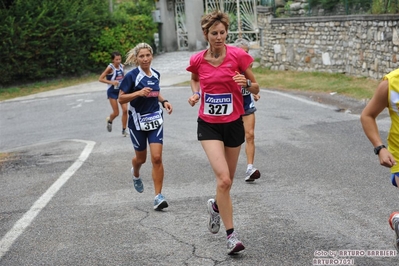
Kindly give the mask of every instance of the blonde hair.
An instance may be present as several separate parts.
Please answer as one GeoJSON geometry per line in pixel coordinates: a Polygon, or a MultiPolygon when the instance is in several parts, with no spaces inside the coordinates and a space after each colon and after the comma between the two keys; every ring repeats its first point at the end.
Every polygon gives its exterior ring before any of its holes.
{"type": "Polygon", "coordinates": [[[145,43],[139,43],[132,49],[127,53],[126,58],[125,64],[129,64],[129,65],[133,63],[134,64],[137,66],[139,65],[137,58],[137,56],[141,49],[148,49],[153,56],[153,50],[151,46],[149,44],[145,43]]]}
{"type": "Polygon", "coordinates": [[[220,23],[222,23],[225,27],[227,31],[229,27],[229,19],[228,14],[224,13],[219,10],[216,10],[209,14],[204,15],[201,19],[201,24],[202,30],[205,35],[207,35],[209,31],[209,28],[220,23]]]}

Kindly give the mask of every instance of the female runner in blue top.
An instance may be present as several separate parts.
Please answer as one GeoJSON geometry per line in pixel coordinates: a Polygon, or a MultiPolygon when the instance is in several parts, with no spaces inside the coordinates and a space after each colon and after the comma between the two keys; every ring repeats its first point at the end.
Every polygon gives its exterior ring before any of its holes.
{"type": "MultiPolygon", "coordinates": [[[[100,76],[99,81],[108,84],[107,91],[107,96],[113,111],[110,116],[106,118],[107,124],[107,129],[110,133],[112,130],[112,122],[119,114],[118,101],[117,103],[119,92],[119,85],[124,77],[124,71],[122,63],[121,65],[122,58],[120,52],[115,51],[111,55],[112,64],[111,62],[100,76]]],[[[122,135],[125,136],[127,135],[126,131],[127,119],[127,104],[121,104],[122,110],[122,135]]]]}
{"type": "Polygon", "coordinates": [[[119,103],[129,103],[128,110],[129,118],[128,125],[132,142],[135,150],[135,156],[132,160],[132,172],[135,189],[142,194],[144,189],[142,181],[139,175],[140,168],[145,163],[147,156],[147,140],[150,148],[152,167],[152,176],[155,191],[154,210],[161,210],[169,206],[161,193],[162,189],[164,174],[164,169],[162,160],[163,138],[163,112],[159,104],[160,102],[165,109],[170,115],[172,112],[172,106],[168,101],[164,99],[160,93],[160,73],[151,67],[151,63],[153,58],[153,51],[151,46],[146,43],[141,43],[128,52],[126,64],[134,63],[137,67],[128,73],[127,73],[120,86],[119,103]]]}
{"type": "MultiPolygon", "coordinates": [[[[245,133],[245,139],[246,143],[245,147],[245,151],[247,159],[247,166],[245,178],[245,182],[252,182],[261,177],[260,171],[253,166],[255,154],[255,139],[254,135],[255,127],[255,111],[256,113],[255,101],[258,101],[260,97],[259,93],[257,94],[252,93],[244,87],[242,87],[242,91],[244,107],[245,114],[242,117],[244,125],[245,133]]],[[[235,46],[242,48],[245,52],[249,52],[250,45],[248,41],[244,39],[240,38],[235,41],[235,46]]]]}

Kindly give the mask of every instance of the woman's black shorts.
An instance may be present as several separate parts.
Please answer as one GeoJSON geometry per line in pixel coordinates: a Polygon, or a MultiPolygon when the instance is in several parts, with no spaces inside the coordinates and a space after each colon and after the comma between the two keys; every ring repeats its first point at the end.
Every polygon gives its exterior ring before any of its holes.
{"type": "Polygon", "coordinates": [[[241,117],[234,121],[226,123],[210,123],[206,122],[200,118],[197,119],[198,124],[197,131],[197,137],[199,141],[206,140],[219,140],[223,142],[226,147],[237,147],[244,143],[245,139],[245,132],[243,122],[241,117]]]}

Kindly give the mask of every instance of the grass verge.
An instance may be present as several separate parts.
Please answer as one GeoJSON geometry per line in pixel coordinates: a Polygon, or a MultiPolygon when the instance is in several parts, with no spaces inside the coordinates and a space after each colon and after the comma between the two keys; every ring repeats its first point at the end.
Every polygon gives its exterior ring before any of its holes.
{"type": "Polygon", "coordinates": [[[63,88],[80,84],[85,83],[92,82],[98,80],[99,74],[89,74],[84,76],[75,78],[67,78],[57,79],[49,81],[35,82],[35,83],[18,86],[13,86],[5,88],[0,88],[0,101],[29,95],[42,92],[63,88]]]}
{"type": "Polygon", "coordinates": [[[359,100],[371,98],[380,81],[363,77],[354,77],[343,74],[337,74],[321,72],[306,72],[284,71],[274,71],[263,68],[254,68],[253,71],[257,80],[261,88],[314,92],[335,93],[347,96],[359,100]]]}

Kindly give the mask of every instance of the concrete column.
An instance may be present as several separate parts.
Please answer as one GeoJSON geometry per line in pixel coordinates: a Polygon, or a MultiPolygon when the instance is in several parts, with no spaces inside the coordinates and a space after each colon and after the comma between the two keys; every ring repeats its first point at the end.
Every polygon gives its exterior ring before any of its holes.
{"type": "Polygon", "coordinates": [[[268,49],[268,41],[266,36],[269,36],[269,32],[271,20],[273,18],[272,7],[261,6],[257,6],[258,24],[259,30],[260,48],[260,52],[259,57],[260,55],[261,60],[260,64],[265,67],[269,67],[271,62],[267,62],[266,58],[268,49]]]}
{"type": "Polygon", "coordinates": [[[162,47],[160,52],[170,52],[178,50],[177,41],[177,36],[175,28],[174,4],[174,0],[159,0],[156,4],[156,9],[160,10],[161,22],[159,25],[159,29],[161,46],[162,47]]]}
{"type": "Polygon", "coordinates": [[[185,0],[185,8],[186,24],[188,35],[188,45],[190,51],[196,51],[200,50],[205,49],[207,44],[206,42],[201,28],[200,21],[204,13],[203,1],[197,0],[185,0]]]}

